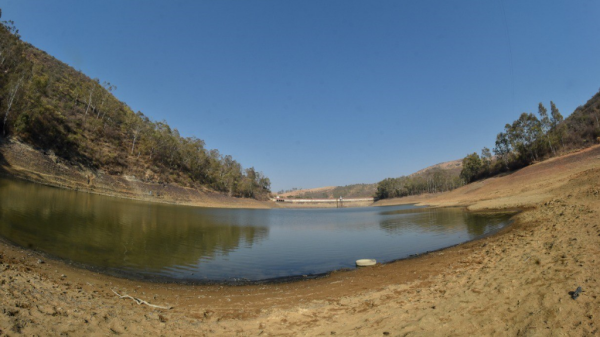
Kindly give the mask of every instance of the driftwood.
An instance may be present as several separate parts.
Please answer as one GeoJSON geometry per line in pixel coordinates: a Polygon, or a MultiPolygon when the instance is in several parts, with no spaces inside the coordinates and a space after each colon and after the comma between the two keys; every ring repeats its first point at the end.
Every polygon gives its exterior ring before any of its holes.
{"type": "Polygon", "coordinates": [[[165,307],[151,304],[145,301],[138,298],[135,298],[129,295],[121,295],[119,294],[115,291],[111,289],[118,297],[122,299],[125,298],[129,298],[133,300],[139,305],[144,304],[154,308],[157,308],[169,310],[173,308],[174,307],[165,307]]]}

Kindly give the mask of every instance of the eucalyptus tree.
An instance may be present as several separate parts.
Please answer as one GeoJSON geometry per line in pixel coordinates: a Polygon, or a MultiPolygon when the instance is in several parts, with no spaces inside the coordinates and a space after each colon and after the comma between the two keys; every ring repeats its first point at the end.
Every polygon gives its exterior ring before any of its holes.
{"type": "MultiPolygon", "coordinates": [[[[4,109],[3,128],[3,136],[6,136],[8,119],[11,113],[15,108],[16,103],[23,90],[24,86],[30,77],[32,65],[24,56],[24,45],[20,39],[19,31],[15,26],[12,20],[0,22],[0,98],[6,98],[6,104],[4,109]]],[[[2,104],[3,99],[0,99],[0,105],[2,104]]]]}
{"type": "MultiPolygon", "coordinates": [[[[97,119],[100,118],[100,115],[103,109],[105,103],[107,99],[111,96],[112,96],[112,92],[117,89],[117,87],[109,82],[104,81],[102,85],[104,89],[101,98],[101,102],[97,110],[97,119]]],[[[103,115],[105,114],[104,112],[103,115]]]]}
{"type": "Polygon", "coordinates": [[[88,112],[92,104],[93,95],[97,86],[99,82],[99,79],[95,78],[92,82],[89,82],[88,89],[89,94],[88,96],[88,100],[87,107],[84,114],[84,122],[83,120],[84,125],[87,118],[88,112]]]}
{"type": "Polygon", "coordinates": [[[20,88],[23,84],[24,80],[24,78],[22,75],[14,84],[9,91],[8,96],[8,100],[4,117],[3,122],[3,136],[6,136],[6,124],[10,113],[18,93],[20,88]]]}
{"type": "Polygon", "coordinates": [[[492,164],[492,156],[489,148],[485,147],[481,150],[481,155],[482,167],[485,172],[489,172],[490,169],[492,164]]]}
{"type": "Polygon", "coordinates": [[[519,118],[511,124],[506,124],[505,129],[512,147],[515,151],[516,150],[521,158],[528,162],[532,162],[538,159],[538,153],[537,142],[541,134],[541,126],[539,121],[536,116],[531,113],[522,113],[519,118]]]}
{"type": "Polygon", "coordinates": [[[0,67],[3,69],[4,73],[8,73],[18,66],[24,49],[23,43],[20,40],[19,32],[12,20],[0,22],[1,30],[2,28],[0,43],[0,67]]]}
{"type": "Polygon", "coordinates": [[[501,132],[496,136],[495,146],[493,150],[496,155],[501,158],[504,164],[506,169],[508,169],[508,157],[511,151],[511,144],[508,137],[507,133],[501,132]]]}
{"type": "Polygon", "coordinates": [[[551,100],[551,123],[553,132],[560,140],[563,148],[565,147],[564,140],[564,136],[566,132],[566,126],[563,122],[564,120],[562,115],[559,111],[555,104],[551,100]]]}
{"type": "Polygon", "coordinates": [[[556,157],[556,152],[553,146],[551,136],[552,132],[552,122],[548,114],[546,109],[540,101],[538,108],[538,113],[540,116],[540,124],[541,130],[548,143],[550,149],[556,157]]]}
{"type": "Polygon", "coordinates": [[[130,154],[132,154],[133,155],[136,143],[140,134],[142,130],[146,124],[142,118],[139,118],[144,115],[142,113],[138,111],[138,113],[133,115],[134,116],[130,117],[129,123],[129,127],[131,131],[132,137],[132,146],[130,154]]]}

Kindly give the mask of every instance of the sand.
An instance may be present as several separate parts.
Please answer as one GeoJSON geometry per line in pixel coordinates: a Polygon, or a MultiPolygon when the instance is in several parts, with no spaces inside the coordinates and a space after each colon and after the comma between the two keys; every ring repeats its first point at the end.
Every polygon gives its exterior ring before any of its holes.
{"type": "Polygon", "coordinates": [[[417,202],[439,206],[462,206],[472,210],[523,209],[513,225],[490,237],[410,259],[349,272],[336,272],[325,278],[280,284],[229,287],[225,286],[192,286],[150,283],[121,279],[77,268],[30,251],[4,244],[0,244],[0,335],[112,335],[209,335],[238,336],[303,335],[384,336],[427,335],[594,335],[599,333],[600,315],[600,288],[598,271],[600,266],[600,146],[533,165],[512,174],[475,183],[449,193],[379,202],[378,205],[417,202]],[[156,305],[174,307],[170,309],[154,308],[115,296],[112,290],[139,298],[156,305]],[[575,301],[569,294],[578,287],[584,290],[575,301]]]}

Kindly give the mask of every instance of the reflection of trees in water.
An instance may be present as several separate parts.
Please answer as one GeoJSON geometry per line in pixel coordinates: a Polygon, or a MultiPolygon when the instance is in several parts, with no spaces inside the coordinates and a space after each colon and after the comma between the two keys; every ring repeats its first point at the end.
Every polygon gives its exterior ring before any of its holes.
{"type": "Polygon", "coordinates": [[[506,225],[510,222],[510,218],[518,212],[500,211],[498,212],[474,213],[464,212],[464,215],[468,218],[465,222],[467,226],[467,230],[471,237],[477,237],[497,230],[506,225]]]}
{"type": "Polygon", "coordinates": [[[75,192],[15,181],[0,180],[0,233],[18,244],[44,250],[54,255],[80,262],[107,267],[121,267],[134,266],[156,271],[169,266],[195,264],[235,250],[241,245],[251,245],[267,237],[269,227],[253,225],[260,222],[260,213],[250,211],[228,210],[207,210],[190,207],[146,203],[75,192]]]}
{"type": "Polygon", "coordinates": [[[471,237],[476,237],[487,233],[490,229],[495,228],[501,223],[507,221],[511,215],[507,213],[470,213],[457,208],[442,208],[436,209],[422,208],[420,209],[412,209],[393,211],[382,213],[383,217],[380,223],[380,228],[391,234],[400,235],[406,231],[415,231],[432,233],[455,232],[466,230],[471,237]]]}

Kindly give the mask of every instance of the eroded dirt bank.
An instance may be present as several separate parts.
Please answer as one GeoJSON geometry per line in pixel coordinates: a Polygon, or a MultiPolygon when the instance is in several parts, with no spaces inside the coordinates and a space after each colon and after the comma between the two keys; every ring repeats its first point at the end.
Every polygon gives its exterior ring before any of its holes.
{"type": "Polygon", "coordinates": [[[600,219],[600,146],[535,165],[504,177],[491,179],[445,194],[431,196],[418,201],[439,205],[467,205],[472,209],[527,208],[517,216],[514,225],[490,237],[412,259],[356,271],[334,273],[326,278],[292,283],[236,287],[165,285],[124,280],[74,268],[29,251],[2,244],[0,250],[0,328],[2,334],[53,335],[101,335],[114,334],[137,335],[317,335],[508,335],[593,335],[599,333],[600,315],[600,219]],[[130,299],[119,299],[112,290],[164,306],[174,306],[170,311],[136,304],[130,299]],[[574,301],[570,295],[579,285],[584,292],[574,301]]]}
{"type": "Polygon", "coordinates": [[[234,198],[206,189],[202,190],[172,184],[143,181],[143,177],[110,175],[99,171],[93,171],[82,166],[76,167],[65,163],[51,153],[44,153],[29,146],[12,139],[0,142],[0,176],[15,177],[47,185],[105,195],[146,201],[179,204],[206,207],[235,208],[273,208],[273,203],[269,201],[262,201],[246,198],[234,198]]]}

